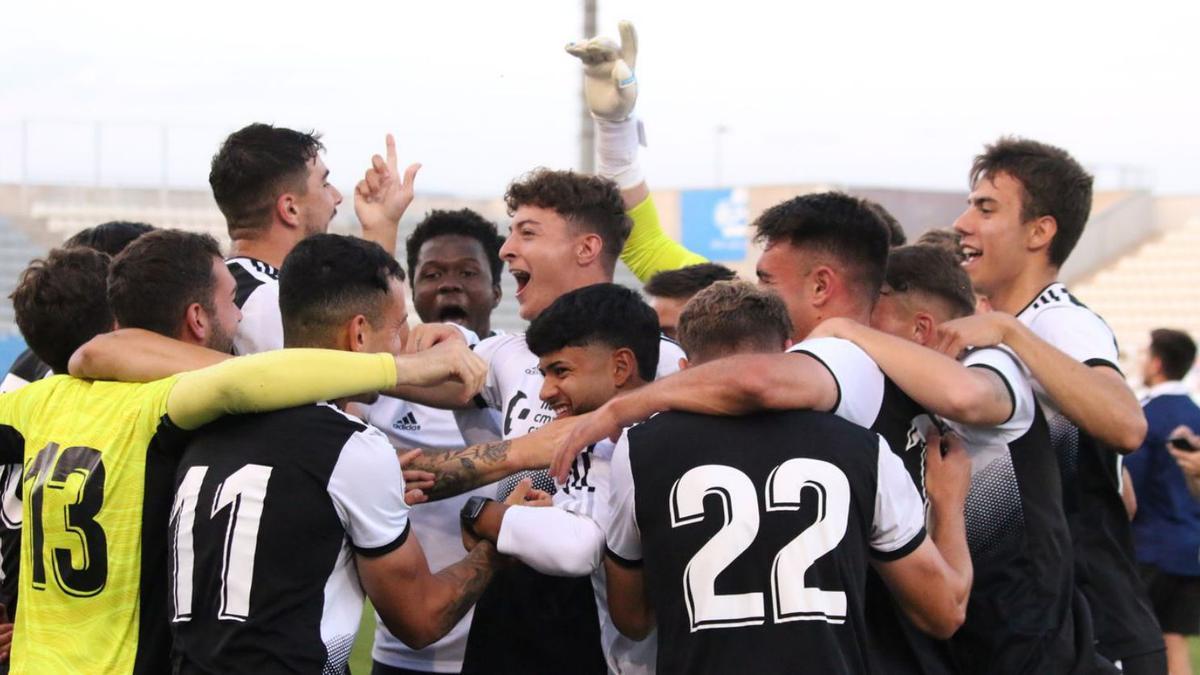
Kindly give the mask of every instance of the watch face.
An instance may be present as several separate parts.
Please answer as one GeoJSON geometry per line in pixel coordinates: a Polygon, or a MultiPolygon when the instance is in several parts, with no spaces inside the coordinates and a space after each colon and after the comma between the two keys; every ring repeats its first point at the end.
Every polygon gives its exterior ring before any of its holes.
{"type": "Polygon", "coordinates": [[[478,518],[487,501],[489,501],[486,497],[478,496],[473,496],[465,503],[461,512],[461,517],[464,521],[471,522],[478,518]]]}

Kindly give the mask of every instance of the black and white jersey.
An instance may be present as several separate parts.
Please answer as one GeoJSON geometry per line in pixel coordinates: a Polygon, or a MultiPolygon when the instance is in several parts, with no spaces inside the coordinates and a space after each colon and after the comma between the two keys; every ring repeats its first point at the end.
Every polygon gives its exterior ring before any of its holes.
{"type": "MultiPolygon", "coordinates": [[[[1063,501],[1074,545],[1075,581],[1091,607],[1099,651],[1113,661],[1162,649],[1164,640],[1137,574],[1129,520],[1121,496],[1121,456],[1078,428],[1061,413],[1039,382],[1034,382],[1035,391],[1047,420],[1061,470],[1063,501]]],[[[1086,365],[1109,367],[1117,371],[1118,351],[1114,335],[1103,320],[1070,294],[1063,284],[1056,282],[1047,287],[1016,317],[1043,340],[1086,365]]]]}
{"type": "MultiPolygon", "coordinates": [[[[453,412],[429,407],[382,395],[367,411],[367,422],[384,432],[393,446],[399,449],[424,448],[432,450],[458,448],[499,439],[499,414],[492,410],[470,410],[453,412]]],[[[474,495],[494,496],[497,487],[492,484],[446,499],[418,504],[408,512],[414,533],[419,537],[429,568],[436,572],[461,560],[464,555],[461,533],[460,512],[466,501],[474,495]]],[[[414,650],[390,633],[381,621],[377,621],[372,657],[376,661],[398,668],[427,672],[457,672],[461,670],[473,608],[443,637],[425,648],[414,650]]]]}
{"type": "MultiPolygon", "coordinates": [[[[21,464],[13,464],[0,467],[0,603],[5,605],[10,620],[15,620],[18,591],[18,582],[22,518],[22,497],[21,492],[23,468],[21,464]]],[[[0,394],[14,391],[30,383],[53,375],[51,368],[27,348],[15,360],[0,385],[0,394]]]]}
{"type": "MultiPolygon", "coordinates": [[[[852,342],[838,338],[814,338],[797,343],[788,352],[807,354],[822,363],[832,375],[838,388],[838,398],[832,413],[879,434],[900,459],[923,500],[925,496],[924,466],[926,446],[925,435],[932,422],[927,412],[885,375],[864,351],[852,342]]],[[[873,570],[868,573],[866,600],[866,614],[872,647],[881,667],[885,664],[889,673],[922,673],[926,675],[943,675],[953,672],[950,653],[945,643],[934,639],[916,627],[896,604],[881,578],[873,570]]]]}
{"type": "MultiPolygon", "coordinates": [[[[463,673],[492,673],[564,668],[578,674],[607,672],[605,657],[601,650],[601,633],[592,585],[588,578],[552,577],[521,564],[499,572],[477,604],[464,663],[463,673]],[[538,616],[537,623],[513,621],[513,616],[538,616]]],[[[489,364],[486,382],[476,401],[480,407],[500,411],[502,434],[505,439],[520,437],[554,420],[555,412],[539,399],[544,378],[538,368],[538,358],[529,349],[523,333],[487,338],[475,346],[475,352],[489,364]]],[[[506,496],[522,477],[532,477],[535,487],[554,494],[558,491],[546,472],[520,472],[501,481],[498,497],[506,496]]],[[[657,377],[676,372],[683,352],[673,341],[661,339],[657,377]]]]}
{"type": "Polygon", "coordinates": [[[974,350],[962,361],[967,367],[989,369],[1003,381],[1012,402],[1012,415],[998,426],[985,427],[946,422],[963,440],[972,462],[972,477],[965,508],[966,532],[975,574],[965,624],[949,642],[956,663],[962,673],[1075,673],[1075,663],[1095,659],[1091,645],[1079,649],[1072,612],[1073,572],[1070,536],[1062,506],[1061,482],[1048,428],[1022,364],[1008,349],[996,347],[974,350]]]}
{"type": "Polygon", "coordinates": [[[284,348],[282,322],[279,304],[279,270],[263,261],[247,257],[233,257],[225,261],[236,282],[235,304],[242,310],[242,318],[234,338],[234,353],[238,355],[252,354],[284,348]]]}
{"type": "Polygon", "coordinates": [[[621,635],[612,620],[607,603],[607,581],[603,563],[605,536],[611,525],[610,492],[611,465],[615,443],[606,439],[587,448],[574,460],[567,481],[554,496],[554,509],[536,508],[512,508],[507,511],[496,544],[499,552],[516,558],[547,574],[578,576],[587,573],[591,579],[600,625],[602,648],[610,675],[652,675],[655,670],[657,641],[653,633],[640,642],[621,635]],[[551,546],[547,542],[563,542],[561,546],[551,546]]]}
{"type": "Polygon", "coordinates": [[[270,413],[228,417],[203,427],[186,447],[176,478],[176,492],[170,520],[171,618],[175,636],[173,660],[177,672],[344,673],[360,621],[364,596],[355,567],[355,556],[382,556],[401,546],[410,534],[401,469],[394,450],[382,433],[328,404],[315,404],[270,413]]]}
{"type": "Polygon", "coordinates": [[[829,414],[810,411],[787,411],[740,417],[711,417],[679,412],[663,413],[627,431],[617,445],[612,463],[611,524],[608,536],[609,555],[620,564],[644,566],[646,588],[657,620],[659,673],[847,673],[892,672],[872,665],[864,606],[866,575],[870,557],[895,561],[913,552],[925,538],[923,504],[900,460],[878,435],[829,414]]]}

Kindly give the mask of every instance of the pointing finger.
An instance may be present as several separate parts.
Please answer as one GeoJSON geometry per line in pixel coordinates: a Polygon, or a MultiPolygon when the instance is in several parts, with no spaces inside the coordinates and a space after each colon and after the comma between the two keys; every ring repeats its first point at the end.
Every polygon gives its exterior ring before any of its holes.
{"type": "Polygon", "coordinates": [[[398,163],[394,136],[390,132],[386,136],[386,145],[387,165],[394,173],[397,169],[398,163]]]}

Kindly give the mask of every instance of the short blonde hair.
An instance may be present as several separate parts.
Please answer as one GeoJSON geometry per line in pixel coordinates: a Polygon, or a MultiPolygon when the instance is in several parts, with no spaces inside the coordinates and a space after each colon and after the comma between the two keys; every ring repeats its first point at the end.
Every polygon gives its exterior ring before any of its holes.
{"type": "Polygon", "coordinates": [[[679,342],[693,364],[737,353],[780,351],[794,330],[782,298],[773,292],[761,289],[744,280],[718,281],[695,295],[686,305],[679,318],[678,327],[679,342]]]}

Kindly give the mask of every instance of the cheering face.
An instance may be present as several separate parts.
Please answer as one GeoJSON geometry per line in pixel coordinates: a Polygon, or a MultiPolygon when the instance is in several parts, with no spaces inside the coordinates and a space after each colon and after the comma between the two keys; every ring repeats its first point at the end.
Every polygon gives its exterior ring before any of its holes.
{"type": "Polygon", "coordinates": [[[629,377],[627,359],[633,355],[629,350],[616,350],[604,345],[595,344],[582,347],[566,347],[539,358],[539,368],[545,376],[539,397],[553,409],[558,417],[582,414],[595,410],[616,395],[622,382],[629,377]]]}
{"type": "Polygon", "coordinates": [[[413,276],[413,294],[415,309],[423,322],[451,322],[467,328],[484,338],[490,329],[490,316],[500,299],[499,280],[492,279],[488,256],[481,243],[474,238],[458,235],[445,235],[428,239],[420,248],[413,276]]]}
{"type": "Polygon", "coordinates": [[[342,195],[328,180],[330,172],[321,158],[318,156],[308,161],[308,175],[306,179],[305,194],[295,196],[299,212],[299,220],[306,236],[326,232],[331,221],[336,214],[338,205],[342,202],[342,195]]]}
{"type": "Polygon", "coordinates": [[[1021,211],[1023,188],[1019,181],[1004,173],[981,178],[974,187],[968,199],[968,209],[955,221],[954,228],[961,236],[961,251],[964,257],[963,267],[967,272],[976,291],[985,296],[989,296],[1004,288],[1024,267],[1030,250],[1026,243],[1030,225],[1022,222],[1021,211]]]}
{"type": "Polygon", "coordinates": [[[569,224],[555,210],[523,205],[514,214],[508,237],[500,251],[501,258],[506,262],[517,284],[516,296],[519,306],[519,314],[523,319],[532,320],[561,295],[579,286],[574,280],[577,268],[576,239],[569,224]]]}
{"type": "Polygon", "coordinates": [[[783,300],[794,328],[793,340],[802,341],[821,320],[811,302],[810,293],[810,273],[812,267],[804,251],[788,242],[769,242],[758,262],[756,270],[759,286],[775,291],[783,300]]]}
{"type": "Polygon", "coordinates": [[[210,317],[211,327],[205,341],[205,347],[224,353],[232,352],[234,339],[242,314],[235,302],[236,281],[222,259],[214,257],[213,274],[215,280],[213,296],[210,303],[213,311],[210,317]]]}

